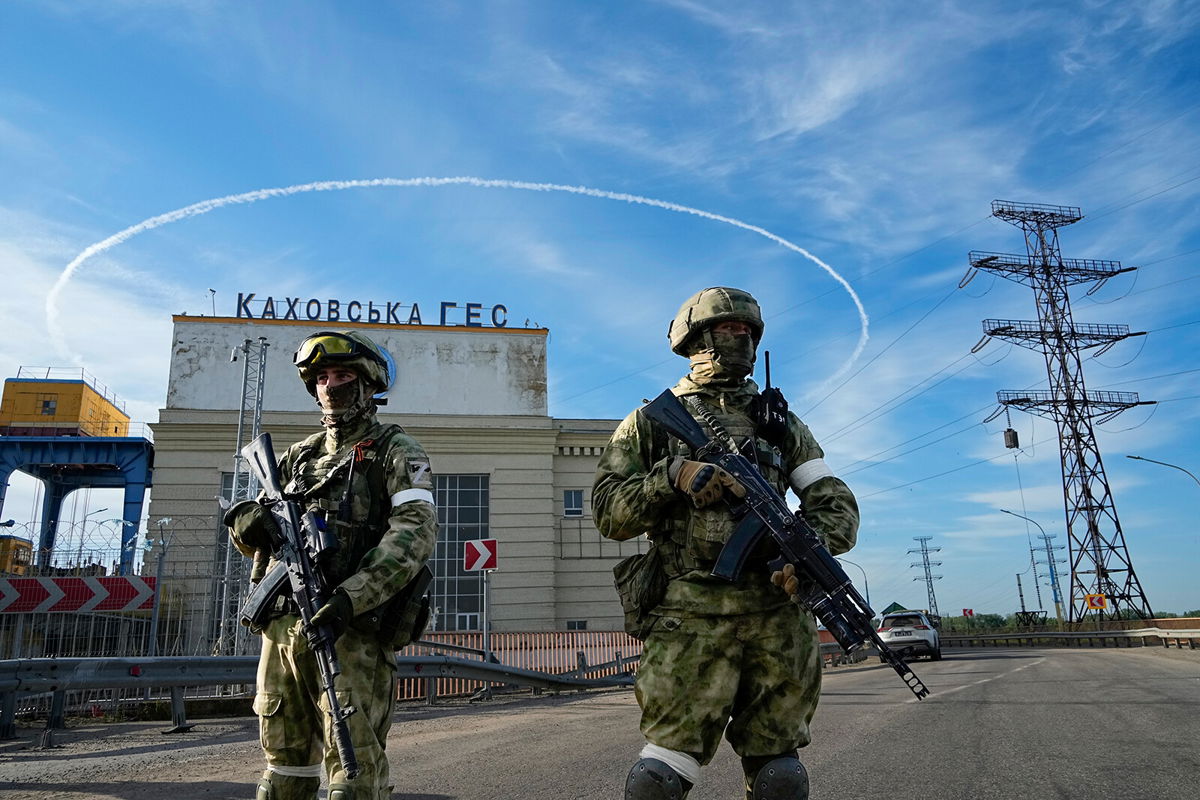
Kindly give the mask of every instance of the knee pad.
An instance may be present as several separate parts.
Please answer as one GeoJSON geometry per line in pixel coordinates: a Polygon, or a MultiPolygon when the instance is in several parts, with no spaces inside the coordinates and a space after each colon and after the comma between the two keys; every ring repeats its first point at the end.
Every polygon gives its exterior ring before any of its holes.
{"type": "MultiPolygon", "coordinates": [[[[806,770],[796,755],[789,754],[773,758],[758,768],[752,778],[747,769],[748,797],[752,800],[809,800],[809,783],[806,770]]],[[[744,768],[749,759],[743,759],[744,768]]]]}
{"type": "Polygon", "coordinates": [[[268,771],[264,773],[257,784],[255,800],[316,800],[321,781],[320,777],[301,777],[282,775],[277,772],[268,771]]]}
{"type": "Polygon", "coordinates": [[[634,764],[627,778],[625,796],[627,800],[683,800],[693,785],[664,762],[657,759],[643,757],[634,764]]]}
{"type": "Polygon", "coordinates": [[[344,783],[331,783],[328,787],[327,800],[354,800],[355,794],[352,786],[344,783]]]}

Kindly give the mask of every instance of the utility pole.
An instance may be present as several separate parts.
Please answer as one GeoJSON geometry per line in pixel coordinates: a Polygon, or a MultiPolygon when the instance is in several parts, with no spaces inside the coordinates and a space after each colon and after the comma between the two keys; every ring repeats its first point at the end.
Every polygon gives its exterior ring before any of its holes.
{"type": "Polygon", "coordinates": [[[984,319],[984,339],[973,349],[977,350],[993,336],[1043,353],[1050,387],[1049,391],[999,391],[996,396],[1002,408],[1014,407],[1053,420],[1057,426],[1071,567],[1070,622],[1081,621],[1090,612],[1099,618],[1130,612],[1147,619],[1154,615],[1133,568],[1096,441],[1093,423],[1107,421],[1128,408],[1148,404],[1131,392],[1087,391],[1084,382],[1081,352],[1098,346],[1097,356],[1122,340],[1145,333],[1131,333],[1127,325],[1078,323],[1073,320],[1068,292],[1069,285],[1094,282],[1090,295],[1110,278],[1134,270],[1115,261],[1062,258],[1057,229],[1083,219],[1078,207],[1015,203],[997,200],[992,203],[992,215],[1022,229],[1027,247],[1025,256],[973,251],[969,254],[970,268],[960,285],[965,286],[978,270],[985,270],[1033,288],[1039,320],[984,319]],[[1107,598],[1108,610],[1089,612],[1086,596],[1100,594],[1107,598]]]}
{"type": "Polygon", "coordinates": [[[1049,569],[1049,577],[1052,595],[1058,617],[1061,623],[1062,617],[1062,599],[1056,564],[1065,562],[1055,558],[1053,551],[1063,549],[1062,545],[1051,545],[1055,535],[1043,533],[1042,537],[1044,545],[1046,559],[1049,569]]]}
{"type": "Polygon", "coordinates": [[[1038,563],[1035,554],[1035,547],[1030,539],[1029,545],[1030,551],[1030,563],[1035,583],[1035,590],[1037,601],[1038,610],[1044,608],[1041,592],[1041,582],[1037,567],[1038,563]]]}
{"type": "Polygon", "coordinates": [[[933,581],[944,577],[940,575],[932,575],[931,566],[941,566],[942,562],[938,561],[931,561],[929,557],[930,553],[939,552],[941,547],[929,548],[927,542],[933,538],[929,536],[912,537],[921,544],[918,548],[908,550],[907,553],[921,553],[922,561],[910,563],[910,567],[923,567],[923,576],[915,577],[914,581],[925,580],[927,587],[928,610],[930,614],[940,617],[934,592],[933,581]]]}
{"type": "MultiPolygon", "coordinates": [[[[256,477],[246,467],[241,448],[260,435],[268,342],[265,337],[259,337],[256,345],[248,338],[231,353],[230,362],[242,361],[242,386],[234,454],[231,496],[230,501],[234,503],[257,496],[259,489],[256,477]]],[[[216,554],[218,559],[216,602],[214,621],[217,634],[213,652],[219,655],[244,655],[248,647],[248,631],[237,619],[238,610],[249,581],[247,562],[232,546],[223,526],[218,525],[216,554]]]]}

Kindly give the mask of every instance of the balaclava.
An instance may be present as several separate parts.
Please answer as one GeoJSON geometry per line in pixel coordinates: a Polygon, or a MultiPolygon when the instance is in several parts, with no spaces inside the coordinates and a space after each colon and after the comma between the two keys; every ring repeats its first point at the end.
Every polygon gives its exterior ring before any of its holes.
{"type": "Polygon", "coordinates": [[[345,428],[375,413],[376,407],[373,395],[361,376],[356,375],[355,379],[326,390],[327,402],[322,403],[319,392],[317,401],[324,413],[321,421],[324,426],[345,428]]]}
{"type": "Polygon", "coordinates": [[[691,368],[690,378],[698,384],[723,388],[736,388],[752,373],[756,357],[756,344],[753,336],[717,332],[708,327],[696,338],[689,353],[691,368]]]}

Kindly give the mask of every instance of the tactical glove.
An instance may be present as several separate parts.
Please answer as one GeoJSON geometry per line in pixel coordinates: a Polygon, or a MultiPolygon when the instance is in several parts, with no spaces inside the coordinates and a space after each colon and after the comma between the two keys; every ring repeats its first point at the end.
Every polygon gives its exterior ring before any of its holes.
{"type": "Polygon", "coordinates": [[[704,508],[714,503],[721,498],[726,487],[740,498],[746,494],[744,488],[720,466],[678,457],[668,467],[668,477],[675,488],[691,498],[696,508],[704,508]]]}
{"type": "Polygon", "coordinates": [[[224,515],[223,522],[231,529],[231,537],[239,550],[245,555],[250,556],[260,549],[270,551],[272,545],[279,535],[278,526],[268,510],[254,500],[243,500],[232,506],[224,515]]]}
{"type": "Polygon", "coordinates": [[[790,563],[786,563],[781,570],[774,571],[771,576],[772,583],[780,587],[791,596],[795,596],[799,593],[800,583],[799,578],[797,577],[794,565],[790,563]]]}
{"type": "Polygon", "coordinates": [[[354,616],[352,602],[346,594],[336,593],[312,616],[311,623],[312,628],[328,627],[335,640],[339,638],[346,630],[354,616]]]}

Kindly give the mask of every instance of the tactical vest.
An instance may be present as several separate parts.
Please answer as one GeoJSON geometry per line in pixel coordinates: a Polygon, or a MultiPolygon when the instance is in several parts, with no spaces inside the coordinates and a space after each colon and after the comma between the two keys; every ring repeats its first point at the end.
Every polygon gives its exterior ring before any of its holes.
{"type": "Polygon", "coordinates": [[[346,451],[329,455],[321,453],[325,432],[317,433],[303,441],[297,448],[291,469],[292,479],[285,491],[303,498],[303,506],[336,535],[340,547],[323,566],[330,585],[337,585],[354,573],[365,554],[380,542],[386,530],[391,507],[384,462],[393,440],[404,432],[399,425],[384,425],[373,438],[360,441],[346,451]]]}
{"type": "MultiPolygon", "coordinates": [[[[697,509],[688,500],[680,498],[665,525],[665,531],[654,538],[656,546],[661,547],[664,564],[668,577],[674,578],[693,570],[710,570],[738,523],[725,503],[717,503],[705,509],[697,509]]],[[[718,432],[713,429],[718,426],[731,436],[743,455],[756,464],[763,475],[782,495],[787,489],[787,474],[781,450],[762,437],[749,410],[736,408],[731,405],[725,407],[700,395],[681,396],[685,407],[711,437],[718,432]],[[706,413],[701,415],[691,404],[700,401],[706,413]]],[[[669,435],[664,443],[666,452],[672,458],[677,456],[694,457],[687,445],[669,435]]],[[[755,552],[747,564],[750,569],[764,562],[768,549],[765,543],[761,559],[755,552]]]]}

